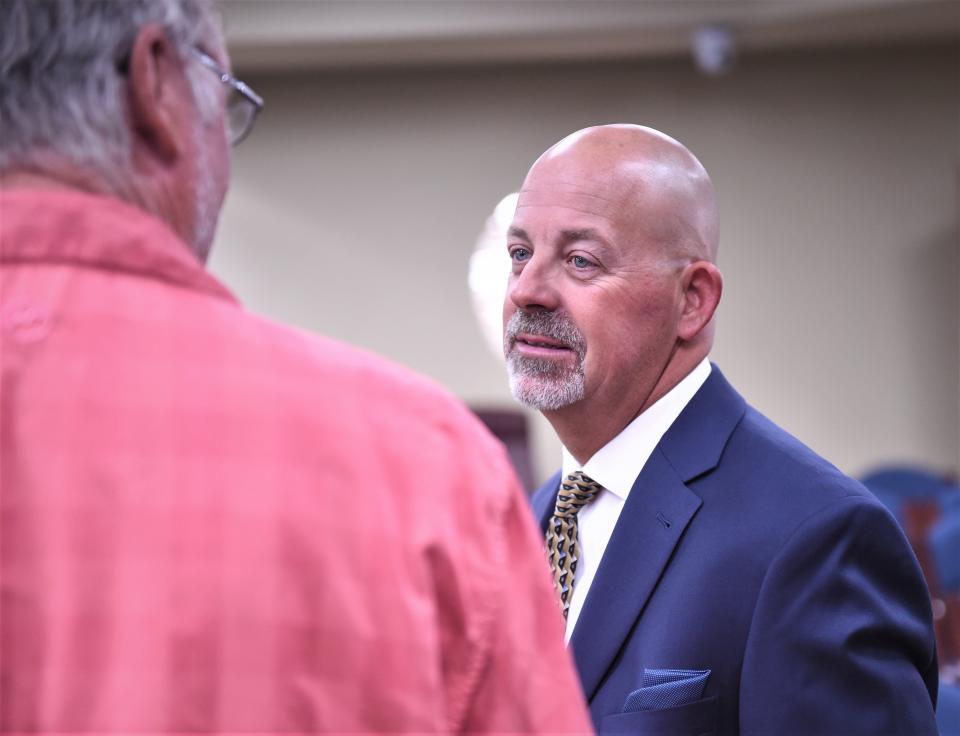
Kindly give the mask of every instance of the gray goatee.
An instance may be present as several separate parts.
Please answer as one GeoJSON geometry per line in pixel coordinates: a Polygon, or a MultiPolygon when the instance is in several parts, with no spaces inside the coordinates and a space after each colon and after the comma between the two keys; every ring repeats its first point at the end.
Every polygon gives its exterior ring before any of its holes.
{"type": "Polygon", "coordinates": [[[504,329],[504,348],[511,391],[517,401],[541,411],[559,409],[583,399],[585,387],[584,362],[587,343],[579,330],[570,318],[562,313],[542,311],[531,312],[517,311],[512,316],[504,329]],[[513,350],[517,336],[521,333],[544,336],[560,342],[575,353],[577,361],[573,368],[555,360],[532,358],[520,355],[513,350]]]}

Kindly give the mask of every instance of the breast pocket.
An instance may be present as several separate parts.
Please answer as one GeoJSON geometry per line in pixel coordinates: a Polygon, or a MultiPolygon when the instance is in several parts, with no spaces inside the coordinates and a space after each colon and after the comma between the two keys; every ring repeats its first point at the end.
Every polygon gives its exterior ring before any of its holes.
{"type": "Polygon", "coordinates": [[[600,734],[638,734],[644,736],[709,736],[716,733],[717,708],[718,696],[713,696],[675,707],[657,710],[648,710],[610,715],[601,719],[599,730],[600,734]]]}

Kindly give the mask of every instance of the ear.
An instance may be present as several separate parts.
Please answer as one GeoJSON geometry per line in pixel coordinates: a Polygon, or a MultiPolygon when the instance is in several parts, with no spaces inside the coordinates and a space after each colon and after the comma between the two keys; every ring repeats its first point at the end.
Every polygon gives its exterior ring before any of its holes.
{"type": "Polygon", "coordinates": [[[161,25],[149,24],[139,29],[131,51],[128,75],[128,97],[131,128],[136,138],[134,146],[145,150],[166,164],[175,160],[183,153],[185,132],[181,123],[186,81],[182,63],[161,25]]]}
{"type": "Polygon", "coordinates": [[[720,301],[723,284],[722,274],[713,263],[705,261],[696,261],[685,267],[681,279],[683,302],[678,331],[678,336],[683,340],[689,342],[695,339],[709,324],[720,301]]]}

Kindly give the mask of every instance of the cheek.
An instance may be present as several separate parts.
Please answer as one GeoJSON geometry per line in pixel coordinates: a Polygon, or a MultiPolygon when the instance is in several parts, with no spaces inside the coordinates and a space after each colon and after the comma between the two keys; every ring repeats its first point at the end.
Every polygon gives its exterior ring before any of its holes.
{"type": "Polygon", "coordinates": [[[647,362],[658,352],[671,349],[676,328],[672,306],[669,299],[627,299],[617,302],[611,301],[606,308],[592,315],[589,323],[581,326],[588,341],[587,364],[595,371],[606,373],[621,371],[629,366],[647,362]]]}
{"type": "Polygon", "coordinates": [[[230,148],[224,139],[210,138],[207,155],[202,161],[201,165],[206,166],[209,170],[199,172],[200,176],[206,178],[211,184],[211,194],[216,198],[217,202],[222,203],[229,185],[231,170],[230,148]]]}
{"type": "Polygon", "coordinates": [[[516,308],[509,295],[510,285],[508,281],[507,292],[504,299],[502,307],[502,316],[503,324],[506,325],[510,318],[516,310],[516,308]]]}
{"type": "Polygon", "coordinates": [[[590,320],[579,324],[587,343],[585,366],[588,374],[598,375],[609,372],[620,362],[627,346],[631,344],[628,325],[622,320],[622,316],[609,313],[600,313],[590,320]]]}
{"type": "Polygon", "coordinates": [[[221,197],[225,194],[228,188],[231,174],[231,159],[229,145],[223,152],[218,171],[220,180],[218,183],[220,187],[221,197]]]}

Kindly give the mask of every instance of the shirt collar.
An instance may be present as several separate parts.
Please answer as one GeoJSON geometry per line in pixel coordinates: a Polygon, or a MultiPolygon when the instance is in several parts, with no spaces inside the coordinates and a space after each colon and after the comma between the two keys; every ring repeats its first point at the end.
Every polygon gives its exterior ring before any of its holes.
{"type": "Polygon", "coordinates": [[[0,259],[3,263],[34,262],[79,264],[101,269],[134,273],[165,281],[232,301],[236,301],[230,291],[205,269],[186,244],[163,222],[142,210],[111,197],[74,190],[46,189],[11,189],[0,193],[0,259]]]}
{"type": "Polygon", "coordinates": [[[582,467],[564,446],[562,453],[562,466],[563,478],[579,469],[622,500],[626,499],[637,477],[651,454],[663,436],[710,375],[711,367],[708,359],[704,358],[690,373],[655,403],[638,416],[615,437],[602,447],[582,467]]]}

